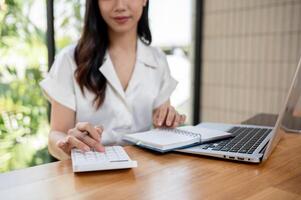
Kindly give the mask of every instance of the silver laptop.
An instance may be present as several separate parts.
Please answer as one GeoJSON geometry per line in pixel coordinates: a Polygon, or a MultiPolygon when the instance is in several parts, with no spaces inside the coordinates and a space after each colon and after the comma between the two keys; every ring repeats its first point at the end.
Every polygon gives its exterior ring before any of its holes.
{"type": "Polygon", "coordinates": [[[301,107],[300,109],[301,97],[301,58],[300,58],[291,86],[284,105],[281,109],[274,127],[264,126],[224,124],[216,123],[202,123],[197,126],[231,132],[234,137],[214,142],[177,150],[177,151],[187,153],[203,155],[239,161],[258,163],[265,161],[270,155],[273,150],[278,143],[284,131],[291,131],[300,132],[301,128],[301,107]]]}

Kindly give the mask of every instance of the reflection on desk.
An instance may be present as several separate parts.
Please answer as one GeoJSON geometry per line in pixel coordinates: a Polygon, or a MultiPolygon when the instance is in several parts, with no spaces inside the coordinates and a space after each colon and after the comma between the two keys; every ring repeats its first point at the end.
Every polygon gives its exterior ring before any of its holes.
{"type": "Polygon", "coordinates": [[[0,193],[1,199],[56,199],[60,198],[73,199],[191,199],[297,199],[301,199],[301,135],[291,134],[285,134],[269,159],[264,164],[248,164],[215,159],[202,156],[191,155],[175,153],[164,154],[158,154],[131,146],[125,147],[130,157],[138,161],[139,167],[134,169],[124,170],[91,172],[79,174],[73,174],[71,167],[71,161],[61,161],[2,174],[0,174],[0,193]]]}

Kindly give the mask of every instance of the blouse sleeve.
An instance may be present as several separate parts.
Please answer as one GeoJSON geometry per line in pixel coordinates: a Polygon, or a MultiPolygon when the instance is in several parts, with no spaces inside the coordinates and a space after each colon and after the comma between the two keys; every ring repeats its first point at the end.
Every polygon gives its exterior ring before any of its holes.
{"type": "Polygon", "coordinates": [[[171,75],[169,67],[165,54],[160,50],[159,53],[159,59],[163,69],[162,70],[162,78],[159,92],[156,98],[155,97],[154,108],[160,107],[159,106],[161,105],[167,101],[168,101],[172,93],[175,89],[178,83],[171,75]]]}
{"type": "Polygon", "coordinates": [[[73,80],[74,74],[73,64],[70,56],[66,50],[62,50],[62,52],[56,56],[55,60],[50,70],[46,76],[40,83],[40,85],[46,98],[50,101],[54,100],[63,105],[75,111],[76,110],[75,95],[74,84],[73,80]]]}

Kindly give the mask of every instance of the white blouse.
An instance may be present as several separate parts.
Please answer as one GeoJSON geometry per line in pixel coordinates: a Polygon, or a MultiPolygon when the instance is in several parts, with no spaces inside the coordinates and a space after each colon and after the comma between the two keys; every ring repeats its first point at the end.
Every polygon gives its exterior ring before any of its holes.
{"type": "Polygon", "coordinates": [[[69,46],[63,49],[56,57],[54,64],[44,80],[39,83],[49,101],[54,100],[76,112],[76,122],[88,122],[95,126],[100,125],[104,126],[104,131],[102,135],[102,143],[105,145],[124,144],[121,139],[124,134],[148,130],[152,127],[152,114],[153,110],[167,101],[176,87],[177,82],[171,75],[165,54],[157,48],[151,47],[146,45],[138,39],[137,44],[137,52],[136,63],[130,80],[127,89],[124,91],[113,65],[108,52],[105,55],[103,64],[98,68],[107,80],[107,83],[104,102],[98,110],[93,104],[94,94],[85,89],[85,97],[82,93],[74,75],[77,66],[74,59],[74,55],[75,45],[69,46]]]}

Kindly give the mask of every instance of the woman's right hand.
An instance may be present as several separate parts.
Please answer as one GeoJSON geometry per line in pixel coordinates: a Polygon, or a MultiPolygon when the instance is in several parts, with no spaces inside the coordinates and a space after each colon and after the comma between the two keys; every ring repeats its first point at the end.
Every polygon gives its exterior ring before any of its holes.
{"type": "Polygon", "coordinates": [[[104,146],[101,143],[101,135],[103,131],[103,127],[94,127],[89,123],[85,122],[81,122],[76,124],[75,128],[70,129],[68,130],[68,134],[64,139],[60,140],[55,144],[66,153],[67,153],[69,156],[72,148],[77,148],[83,151],[88,151],[92,149],[96,149],[95,150],[100,152],[104,152],[105,150],[104,146]]]}

